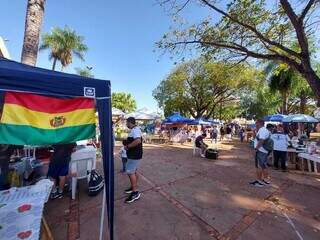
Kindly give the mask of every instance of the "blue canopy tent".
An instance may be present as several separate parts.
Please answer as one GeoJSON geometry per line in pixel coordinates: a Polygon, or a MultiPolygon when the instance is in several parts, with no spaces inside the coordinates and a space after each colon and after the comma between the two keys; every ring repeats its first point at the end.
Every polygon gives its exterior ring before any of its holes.
{"type": "Polygon", "coordinates": [[[182,116],[178,113],[175,113],[171,115],[165,119],[162,123],[163,124],[170,124],[183,123],[187,124],[192,122],[194,120],[187,118],[186,118],[182,116]]]}
{"type": "Polygon", "coordinates": [[[283,122],[288,123],[295,123],[293,122],[300,123],[318,123],[319,121],[319,120],[311,116],[303,114],[291,114],[293,115],[289,115],[283,119],[283,122]]]}
{"type": "MultiPolygon", "coordinates": [[[[2,96],[6,92],[21,92],[52,96],[65,97],[83,97],[94,98],[96,101],[96,105],[99,115],[99,124],[101,135],[101,142],[104,174],[105,178],[105,196],[107,207],[107,215],[108,221],[109,239],[113,240],[114,195],[114,172],[113,149],[112,123],[111,100],[111,88],[110,81],[100,80],[87,78],[76,75],[69,74],[47,70],[26,65],[5,59],[0,58],[0,92],[2,96]]],[[[102,235],[100,230],[100,239],[102,235]]]]}
{"type": "Polygon", "coordinates": [[[201,119],[199,119],[192,120],[192,122],[187,124],[191,125],[212,125],[212,122],[208,121],[209,120],[205,120],[200,118],[201,119]]]}
{"type": "Polygon", "coordinates": [[[210,120],[206,120],[208,121],[213,125],[219,125],[221,122],[219,120],[209,119],[210,120]]]}
{"type": "Polygon", "coordinates": [[[274,115],[269,115],[265,117],[264,116],[264,121],[271,122],[282,122],[283,118],[287,117],[287,115],[279,114],[272,114],[274,115]]]}

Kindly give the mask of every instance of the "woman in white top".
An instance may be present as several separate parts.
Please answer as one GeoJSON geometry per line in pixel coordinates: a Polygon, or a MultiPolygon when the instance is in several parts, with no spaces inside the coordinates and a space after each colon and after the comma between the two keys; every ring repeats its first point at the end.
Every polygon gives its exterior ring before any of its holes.
{"type": "Polygon", "coordinates": [[[287,169],[286,165],[287,157],[287,147],[288,149],[290,139],[288,135],[284,133],[284,129],[282,125],[278,125],[277,127],[277,131],[271,135],[271,137],[274,143],[274,148],[273,146],[274,152],[273,150],[274,158],[274,168],[278,170],[279,166],[278,164],[280,159],[281,165],[281,169],[284,171],[288,170],[287,169]]]}

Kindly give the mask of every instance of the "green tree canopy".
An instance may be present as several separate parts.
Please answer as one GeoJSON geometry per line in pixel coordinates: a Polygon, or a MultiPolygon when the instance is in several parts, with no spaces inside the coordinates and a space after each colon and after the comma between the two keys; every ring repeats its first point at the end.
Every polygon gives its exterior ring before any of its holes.
{"type": "Polygon", "coordinates": [[[54,61],[53,62],[52,70],[55,70],[57,60],[60,61],[63,71],[63,68],[71,64],[73,60],[73,55],[84,61],[84,54],[89,48],[83,43],[84,39],[83,37],[78,35],[75,31],[66,26],[64,29],[57,27],[53,28],[50,33],[43,34],[42,38],[42,42],[39,49],[40,51],[50,49],[49,59],[54,61]]]}
{"type": "Polygon", "coordinates": [[[290,113],[294,113],[311,114],[313,111],[315,107],[315,98],[314,93],[311,88],[308,84],[305,78],[295,71],[293,73],[293,81],[292,92],[290,96],[289,95],[288,112],[290,113]]]}
{"type": "Polygon", "coordinates": [[[282,104],[280,112],[285,114],[292,113],[306,113],[311,111],[311,105],[314,104],[315,97],[313,92],[306,80],[301,74],[296,71],[289,66],[285,64],[279,64],[275,62],[271,62],[266,69],[266,73],[271,76],[269,80],[269,85],[271,92],[277,92],[281,95],[282,99],[282,104]]]}
{"type": "Polygon", "coordinates": [[[259,80],[260,73],[244,65],[235,65],[219,62],[207,62],[205,59],[201,58],[180,65],[175,68],[160,84],[152,93],[159,106],[163,108],[166,116],[177,111],[186,116],[191,116],[195,118],[206,117],[216,117],[219,110],[217,105],[239,101],[239,92],[253,87],[259,80]]]}
{"type": "Polygon", "coordinates": [[[271,92],[268,86],[262,84],[254,92],[248,92],[244,95],[242,96],[240,104],[240,109],[242,116],[243,116],[249,119],[253,119],[262,118],[267,115],[278,113],[280,112],[281,100],[279,93],[277,93],[271,92]]]}
{"type": "Polygon", "coordinates": [[[275,65],[273,69],[270,73],[272,78],[266,81],[253,91],[243,92],[240,103],[239,109],[243,117],[250,118],[261,118],[270,114],[283,113],[284,103],[286,103],[286,114],[299,113],[311,114],[315,108],[314,99],[314,95],[306,81],[300,74],[290,69],[291,73],[287,73],[289,70],[288,66],[275,65]],[[275,81],[275,78],[283,78],[279,80],[275,81]],[[278,74],[282,74],[285,76],[278,76],[278,74]],[[288,74],[290,78],[287,80],[288,74]],[[284,94],[286,98],[284,100],[284,94]]]}
{"type": "Polygon", "coordinates": [[[84,77],[93,78],[94,76],[88,68],[75,68],[77,74],[84,77]]]}
{"type": "Polygon", "coordinates": [[[128,113],[132,112],[136,110],[136,102],[134,98],[133,98],[131,94],[122,92],[117,92],[119,93],[112,93],[112,107],[118,108],[119,109],[126,113],[128,113]]]}
{"type": "Polygon", "coordinates": [[[272,1],[262,0],[230,0],[226,1],[212,0],[159,0],[160,3],[166,6],[171,6],[175,19],[179,18],[183,9],[189,6],[196,7],[191,3],[199,3],[199,6],[206,8],[214,18],[205,18],[199,23],[194,23],[187,26],[181,25],[173,26],[172,32],[164,35],[162,41],[158,42],[158,47],[164,49],[169,50],[174,54],[180,53],[185,50],[188,45],[198,49],[203,53],[207,55],[213,55],[218,51],[230,59],[230,58],[241,61],[247,60],[247,57],[270,61],[278,61],[286,64],[301,74],[307,81],[311,87],[320,105],[320,79],[316,72],[312,62],[311,52],[313,47],[310,39],[314,39],[315,48],[319,49],[319,44],[317,32],[319,24],[318,18],[320,10],[320,0],[314,0],[295,1],[283,0],[272,1]],[[217,20],[217,16],[221,18],[217,20]]]}
{"type": "Polygon", "coordinates": [[[276,91],[280,93],[282,100],[281,114],[288,114],[288,102],[290,94],[293,90],[294,78],[294,71],[290,68],[283,64],[280,64],[274,71],[270,79],[269,85],[271,92],[276,92],[276,91]]]}

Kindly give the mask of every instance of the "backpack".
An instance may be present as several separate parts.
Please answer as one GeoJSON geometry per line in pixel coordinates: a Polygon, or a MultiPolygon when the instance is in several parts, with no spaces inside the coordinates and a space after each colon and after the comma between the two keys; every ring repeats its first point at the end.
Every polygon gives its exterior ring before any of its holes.
{"type": "Polygon", "coordinates": [[[207,149],[205,153],[205,157],[208,159],[217,159],[218,157],[218,151],[214,149],[209,149],[211,148],[207,149]]]}
{"type": "Polygon", "coordinates": [[[92,170],[91,173],[89,182],[88,187],[88,195],[91,196],[95,196],[99,194],[102,189],[103,191],[104,185],[104,180],[102,176],[95,170],[92,170]]]}
{"type": "MultiPolygon", "coordinates": [[[[271,138],[271,133],[268,138],[264,140],[262,147],[267,151],[270,152],[272,152],[274,148],[274,142],[271,138]]],[[[258,136],[256,137],[259,142],[259,137],[258,136]]]]}
{"type": "Polygon", "coordinates": [[[264,139],[263,148],[269,152],[273,151],[274,147],[274,142],[271,138],[272,137],[267,138],[265,141],[264,139]]]}

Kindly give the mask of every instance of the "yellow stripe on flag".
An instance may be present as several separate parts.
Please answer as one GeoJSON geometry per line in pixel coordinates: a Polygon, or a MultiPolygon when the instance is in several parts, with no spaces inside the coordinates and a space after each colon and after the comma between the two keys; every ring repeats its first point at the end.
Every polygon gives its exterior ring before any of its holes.
{"type": "Polygon", "coordinates": [[[78,126],[88,124],[95,124],[95,113],[94,109],[81,109],[69,112],[61,113],[56,113],[52,114],[34,111],[24,107],[14,104],[4,104],[2,117],[1,119],[1,123],[6,124],[22,125],[26,125],[38,128],[47,129],[61,129],[59,128],[78,126]]]}

